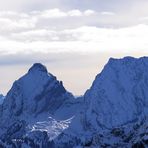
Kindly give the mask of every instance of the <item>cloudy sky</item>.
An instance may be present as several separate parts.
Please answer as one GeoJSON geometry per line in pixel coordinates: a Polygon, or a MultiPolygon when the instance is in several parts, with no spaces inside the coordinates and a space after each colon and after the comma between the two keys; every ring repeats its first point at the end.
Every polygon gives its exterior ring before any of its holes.
{"type": "Polygon", "coordinates": [[[41,62],[46,65],[49,71],[50,72],[57,76],[58,79],[63,80],[64,84],[69,91],[72,91],[75,95],[83,94],[87,88],[89,88],[97,73],[99,73],[110,56],[119,58],[127,55],[134,56],[143,56],[148,54],[148,0],[69,0],[3,0],[5,1],[0,0],[0,92],[6,94],[10,88],[14,80],[18,79],[22,74],[26,73],[27,69],[35,62],[41,62]]]}

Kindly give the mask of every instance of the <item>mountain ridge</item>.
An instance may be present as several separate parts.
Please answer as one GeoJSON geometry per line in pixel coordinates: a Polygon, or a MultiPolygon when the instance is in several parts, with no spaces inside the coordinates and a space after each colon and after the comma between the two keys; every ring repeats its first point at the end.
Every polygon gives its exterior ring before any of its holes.
{"type": "Polygon", "coordinates": [[[8,137],[12,144],[19,145],[12,139],[22,139],[23,142],[26,137],[26,141],[21,143],[22,147],[26,144],[29,147],[28,141],[31,140],[32,144],[37,145],[40,147],[57,147],[61,148],[68,147],[99,147],[97,146],[103,147],[107,146],[112,147],[126,147],[147,146],[148,138],[147,134],[148,122],[147,116],[148,110],[148,57],[135,58],[133,57],[123,57],[125,58],[118,59],[110,58],[101,73],[97,75],[92,85],[82,97],[76,98],[64,88],[62,82],[57,80],[56,77],[49,73],[44,65],[36,63],[29,69],[28,73],[15,82],[5,98],[4,102],[0,111],[0,118],[3,122],[0,125],[2,127],[0,139],[5,139],[4,142],[0,142],[0,144],[5,145],[8,141],[8,137]],[[5,130],[2,129],[6,126],[6,121],[10,121],[5,130]]]}
{"type": "MultiPolygon", "coordinates": [[[[147,90],[148,88],[148,83],[147,85],[148,78],[147,74],[148,70],[147,66],[148,64],[148,59],[147,57],[137,58],[129,57],[125,57],[127,58],[119,59],[115,59],[111,58],[104,68],[102,72],[96,76],[96,78],[92,85],[92,87],[88,90],[84,96],[85,100],[87,100],[86,98],[92,97],[90,100],[92,101],[94,99],[93,108],[100,106],[99,110],[95,111],[98,113],[101,112],[107,115],[99,115],[102,116],[102,123],[99,124],[101,125],[104,121],[104,124],[108,122],[107,126],[112,125],[112,124],[116,126],[121,125],[127,122],[127,121],[131,122],[132,120],[134,121],[138,115],[143,113],[147,115],[148,109],[147,107],[148,101],[145,96],[148,96],[147,90]],[[109,121],[109,118],[112,118],[111,115],[112,113],[113,115],[117,121],[110,119],[109,121]],[[125,119],[125,121],[123,121],[119,122],[119,120],[125,119]],[[108,118],[104,119],[103,118],[103,117],[107,117],[108,115],[108,118]],[[94,96],[99,99],[95,99],[93,96],[94,96]],[[142,111],[143,108],[145,108],[145,111],[142,111]],[[138,102],[138,105],[136,105],[136,102],[138,102]],[[120,114],[117,117],[116,114],[120,114]],[[100,109],[101,107],[102,105],[102,109],[100,109]],[[126,113],[128,110],[128,114],[126,113]]],[[[88,101],[88,106],[90,106],[90,101],[88,101]]],[[[94,109],[91,110],[95,112],[94,109]]],[[[101,120],[101,118],[100,120],[99,118],[99,123],[101,120]]]]}

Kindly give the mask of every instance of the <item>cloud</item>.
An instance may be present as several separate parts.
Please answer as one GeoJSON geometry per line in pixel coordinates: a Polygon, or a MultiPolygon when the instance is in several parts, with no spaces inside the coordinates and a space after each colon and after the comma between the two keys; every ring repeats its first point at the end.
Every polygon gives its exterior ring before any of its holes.
{"type": "Polygon", "coordinates": [[[146,25],[138,25],[136,26],[130,27],[117,29],[101,28],[85,26],[73,29],[61,30],[63,31],[55,30],[47,30],[49,29],[27,31],[25,32],[12,34],[10,38],[2,38],[1,36],[0,43],[0,50],[1,54],[19,54],[46,53],[56,53],[73,52],[82,53],[105,52],[121,52],[123,53],[140,51],[147,52],[148,42],[147,44],[148,32],[148,26],[146,25]]]}
{"type": "Polygon", "coordinates": [[[4,55],[9,54],[16,54],[18,55],[23,54],[46,53],[56,53],[75,52],[79,53],[110,52],[121,52],[126,53],[130,51],[134,52],[140,50],[147,53],[148,42],[147,44],[148,32],[148,25],[144,24],[138,25],[138,24],[131,26],[115,28],[117,27],[110,27],[106,26],[102,27],[96,25],[103,23],[112,22],[112,18],[113,19],[117,18],[117,14],[111,16],[112,12],[99,12],[89,9],[85,10],[81,10],[75,9],[66,11],[62,10],[55,8],[57,9],[52,9],[40,11],[32,11],[28,13],[20,13],[12,11],[4,11],[0,12],[0,22],[1,26],[0,31],[0,54],[4,55]],[[105,14],[108,17],[104,17],[105,14]],[[99,17],[101,19],[96,19],[99,17]]]}
{"type": "Polygon", "coordinates": [[[22,70],[24,74],[32,64],[32,63],[41,62],[50,67],[49,71],[61,76],[59,79],[67,81],[67,86],[76,92],[84,90],[89,87],[85,80],[90,78],[89,84],[91,84],[93,76],[98,72],[97,68],[101,66],[100,70],[110,56],[115,56],[119,57],[127,55],[147,55],[148,53],[147,47],[148,47],[148,0],[112,0],[108,1],[96,0],[90,1],[92,0],[14,0],[12,1],[8,0],[0,1],[0,63],[1,83],[0,88],[1,90],[10,88],[10,79],[11,83],[21,75],[20,71],[27,65],[26,69],[22,70]],[[77,80],[82,79],[81,85],[77,80]],[[71,80],[71,77],[76,78],[71,80]]]}
{"type": "Polygon", "coordinates": [[[86,23],[91,21],[91,18],[94,14],[95,16],[95,11],[91,10],[87,9],[89,10],[82,11],[75,9],[68,11],[63,11],[57,8],[53,9],[51,9],[40,11],[32,11],[27,13],[23,13],[11,11],[0,11],[0,20],[1,26],[0,31],[4,31],[6,32],[14,30],[19,31],[23,31],[26,29],[37,29],[42,28],[40,29],[52,27],[57,28],[57,27],[62,29],[66,23],[65,20],[69,21],[66,26],[72,27],[73,22],[72,20],[76,21],[75,24],[78,23],[79,20],[82,20],[82,23],[79,24],[86,24],[86,23]],[[60,20],[60,24],[59,22],[60,20]]]}
{"type": "Polygon", "coordinates": [[[67,13],[63,12],[58,9],[52,9],[50,10],[46,10],[41,12],[39,11],[36,13],[35,13],[39,18],[39,16],[45,18],[55,18],[66,17],[67,15],[67,13]]]}
{"type": "Polygon", "coordinates": [[[116,15],[115,14],[114,12],[104,11],[100,13],[103,15],[110,15],[108,16],[112,15],[116,15]]]}
{"type": "Polygon", "coordinates": [[[87,9],[89,10],[84,11],[84,15],[89,16],[94,14],[97,13],[93,10],[87,9]]]}
{"type": "Polygon", "coordinates": [[[52,9],[41,11],[34,11],[30,13],[32,14],[36,17],[43,18],[56,18],[71,17],[76,17],[89,16],[93,15],[95,12],[92,10],[88,10],[90,9],[83,11],[81,11],[77,9],[75,9],[68,11],[63,11],[57,8],[53,9],[52,9]]]}
{"type": "MultiPolygon", "coordinates": [[[[81,10],[88,9],[100,10],[101,9],[108,9],[106,10],[113,8],[115,9],[117,4],[118,6],[122,5],[123,1],[119,0],[118,1],[114,0],[111,0],[107,2],[106,1],[98,0],[93,0],[93,2],[89,0],[69,0],[34,0],[12,0],[14,1],[7,0],[3,1],[1,0],[0,3],[0,10],[7,11],[9,10],[14,11],[23,11],[27,12],[35,10],[37,10],[41,11],[47,9],[59,8],[60,9],[69,10],[76,9],[76,8],[81,10]]],[[[125,0],[125,3],[129,4],[129,1],[125,0]]]]}

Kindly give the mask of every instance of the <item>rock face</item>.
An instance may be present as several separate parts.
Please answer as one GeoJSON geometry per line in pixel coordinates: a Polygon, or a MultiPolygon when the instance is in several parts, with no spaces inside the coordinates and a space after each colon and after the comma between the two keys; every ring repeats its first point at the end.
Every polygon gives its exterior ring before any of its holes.
{"type": "Polygon", "coordinates": [[[1,94],[0,95],[0,106],[3,102],[5,97],[1,94]]]}
{"type": "Polygon", "coordinates": [[[81,103],[82,102],[74,98],[74,96],[65,89],[61,81],[58,81],[55,76],[54,76],[47,71],[46,67],[41,64],[36,63],[29,69],[28,73],[16,81],[14,83],[12,87],[6,96],[3,103],[0,107],[0,147],[48,147],[53,146],[53,142],[50,140],[59,135],[63,132],[63,130],[67,128],[71,121],[72,116],[76,113],[76,108],[80,106],[81,103]]]}
{"type": "Polygon", "coordinates": [[[102,72],[96,76],[96,78],[91,87],[85,94],[85,95],[76,99],[73,95],[66,90],[61,82],[57,80],[55,76],[47,72],[47,69],[42,65],[38,63],[34,64],[24,76],[15,82],[5,98],[3,103],[0,107],[0,147],[22,147],[57,148],[89,147],[91,148],[100,147],[136,147],[148,147],[148,89],[148,57],[143,57],[138,59],[130,57],[126,57],[122,59],[115,59],[111,58],[104,68],[102,72]]]}
{"type": "Polygon", "coordinates": [[[2,106],[2,113],[1,117],[2,119],[7,118],[17,118],[18,120],[18,117],[22,119],[24,118],[25,120],[32,116],[36,117],[43,113],[46,114],[52,114],[67,100],[71,98],[73,98],[72,94],[68,93],[63,86],[62,82],[57,80],[56,77],[49,73],[47,71],[46,67],[38,63],[36,63],[29,69],[28,73],[23,76],[23,77],[16,81],[14,83],[11,89],[5,98],[4,102],[2,106]]]}
{"type": "Polygon", "coordinates": [[[130,57],[126,57],[122,59],[115,59],[111,58],[100,74],[96,76],[96,78],[92,86],[86,93],[84,97],[85,98],[86,110],[85,118],[88,125],[92,125],[90,126],[95,129],[101,128],[105,129],[104,128],[108,129],[127,124],[132,122],[136,122],[140,118],[142,118],[146,116],[148,112],[148,58],[146,57],[140,58],[138,59],[130,57]]]}

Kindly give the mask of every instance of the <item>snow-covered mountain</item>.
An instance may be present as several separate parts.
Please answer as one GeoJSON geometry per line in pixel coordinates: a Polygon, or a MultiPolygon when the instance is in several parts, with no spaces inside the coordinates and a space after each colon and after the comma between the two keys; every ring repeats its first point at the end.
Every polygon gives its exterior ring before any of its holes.
{"type": "MultiPolygon", "coordinates": [[[[7,135],[9,127],[13,127],[15,124],[17,129],[23,123],[24,130],[27,132],[39,130],[45,131],[49,134],[50,132],[51,139],[61,133],[64,129],[68,127],[69,123],[68,121],[74,116],[76,107],[80,106],[81,101],[75,99],[73,95],[66,90],[63,85],[62,82],[57,80],[56,77],[49,73],[47,71],[46,67],[41,64],[36,63],[29,69],[28,73],[16,81],[14,83],[12,87],[6,96],[4,101],[0,109],[0,121],[1,119],[0,126],[2,127],[0,130],[0,135],[7,135]],[[62,120],[61,123],[57,121],[62,120]],[[51,134],[51,129],[53,131],[51,134]]],[[[17,132],[19,130],[14,128],[17,132]]]]}
{"type": "Polygon", "coordinates": [[[33,65],[29,70],[28,73],[14,83],[12,87],[6,96],[3,103],[0,107],[0,146],[5,147],[30,147],[53,148],[92,147],[134,147],[148,147],[148,90],[148,58],[146,57],[138,58],[126,57],[122,59],[115,59],[111,58],[101,73],[97,75],[90,89],[87,90],[84,96],[76,98],[64,88],[62,82],[58,81],[55,76],[47,72],[46,67],[38,63],[33,65]]]}
{"type": "Polygon", "coordinates": [[[54,76],[46,71],[48,70],[43,65],[36,63],[29,70],[27,74],[26,74],[21,78],[19,80],[15,81],[11,89],[8,93],[3,104],[2,116],[5,116],[10,118],[13,117],[19,117],[23,119],[26,116],[31,116],[35,117],[45,112],[48,112],[48,114],[53,114],[63,103],[69,99],[73,98],[72,94],[71,94],[65,90],[61,81],[58,81],[55,76],[54,76]]]}
{"type": "Polygon", "coordinates": [[[86,93],[84,97],[86,105],[86,120],[87,124],[91,124],[93,129],[97,129],[98,127],[105,128],[111,128],[126,124],[133,122],[138,121],[139,118],[144,118],[148,113],[148,58],[146,57],[141,58],[137,59],[132,57],[126,57],[122,59],[115,59],[111,58],[100,74],[96,76],[96,78],[92,86],[86,93]]]}
{"type": "Polygon", "coordinates": [[[98,147],[96,146],[105,147],[122,147],[143,146],[148,143],[148,130],[147,132],[148,124],[148,90],[148,57],[137,58],[130,57],[126,57],[122,59],[115,59],[111,58],[104,68],[102,72],[97,75],[90,89],[85,92],[84,99],[84,108],[81,113],[77,114],[75,118],[72,122],[69,128],[64,132],[64,136],[59,140],[63,141],[67,141],[64,143],[72,142],[76,139],[75,147],[79,140],[82,146],[87,146],[98,147]]]}
{"type": "Polygon", "coordinates": [[[5,97],[1,94],[0,95],[0,106],[3,102],[5,97]]]}

